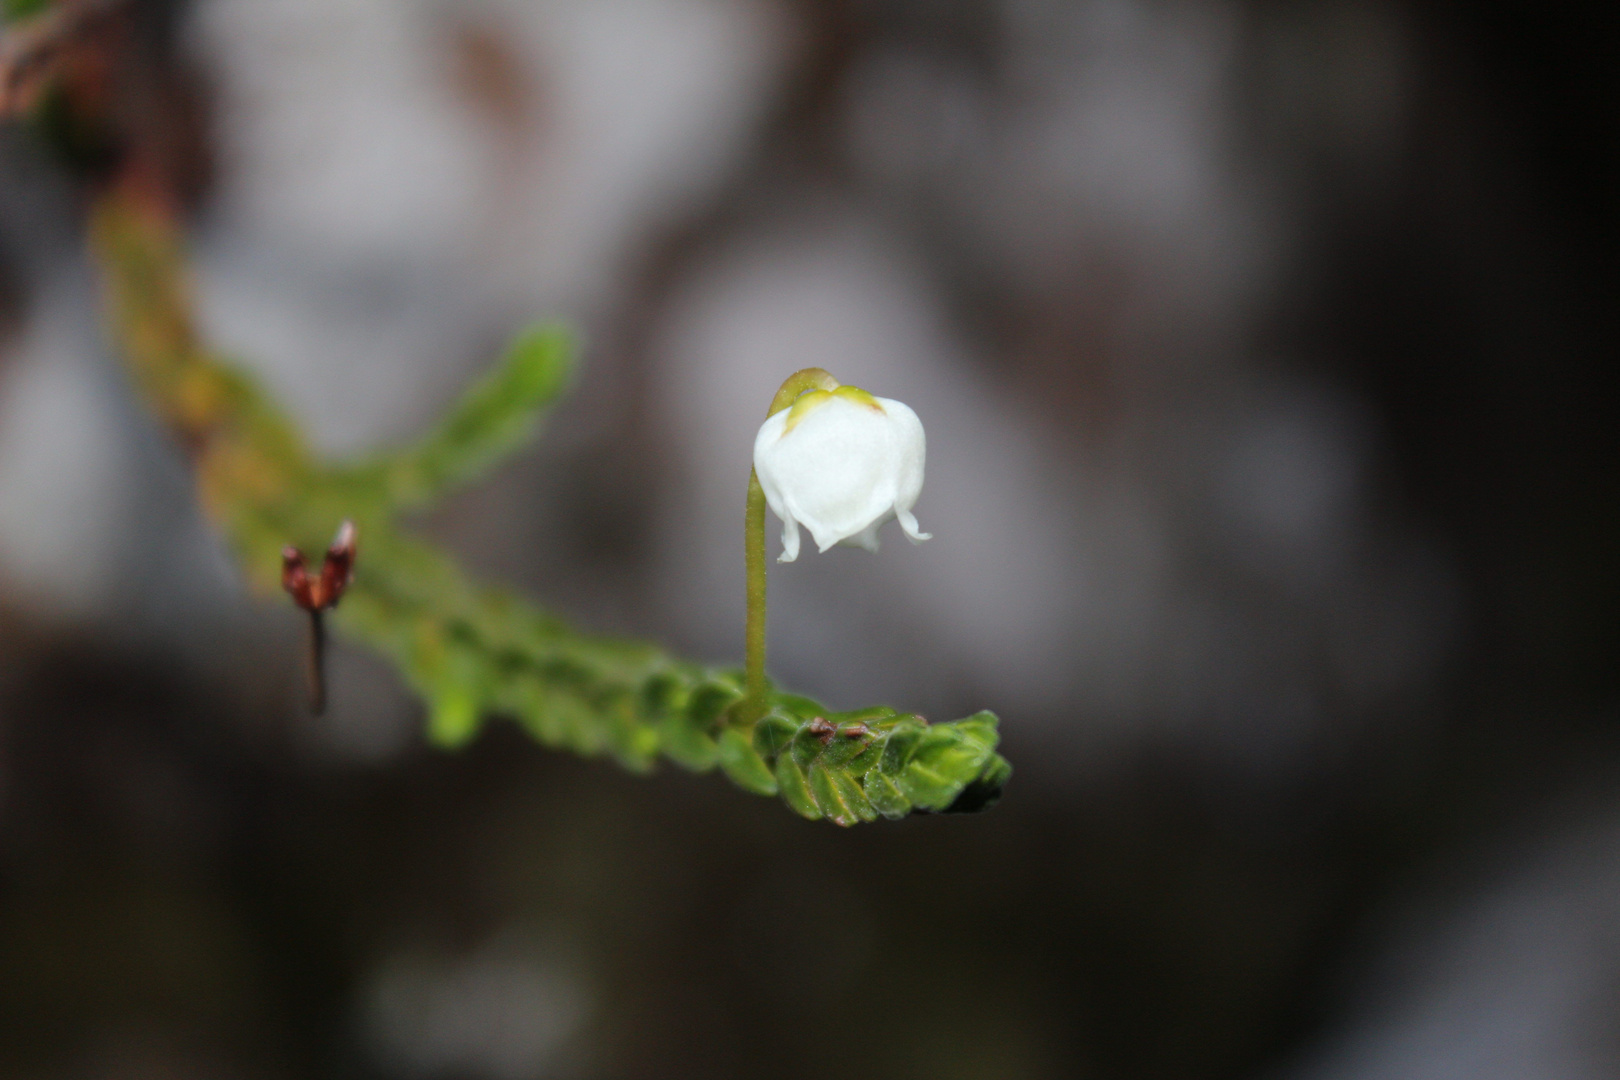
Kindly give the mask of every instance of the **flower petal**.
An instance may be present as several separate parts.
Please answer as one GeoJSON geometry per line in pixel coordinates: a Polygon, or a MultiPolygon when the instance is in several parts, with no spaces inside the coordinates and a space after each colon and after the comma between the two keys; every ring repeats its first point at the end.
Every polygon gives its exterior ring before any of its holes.
{"type": "Polygon", "coordinates": [[[754,447],[755,469],[770,509],[783,521],[783,552],[778,561],[795,561],[799,548],[798,526],[807,528],[821,552],[840,542],[878,551],[880,525],[896,515],[913,543],[926,539],[910,512],[921,491],[927,449],[921,423],[910,407],[892,399],[877,398],[855,388],[841,387],[837,391],[806,393],[790,408],[777,411],[759,428],[754,447]]]}
{"type": "Polygon", "coordinates": [[[902,529],[908,538],[914,545],[933,538],[931,534],[921,532],[917,520],[909,510],[903,511],[897,510],[895,515],[902,529]]]}
{"type": "Polygon", "coordinates": [[[790,515],[782,517],[782,540],[783,552],[779,555],[778,562],[787,563],[796,561],[800,546],[800,540],[798,522],[790,515]]]}
{"type": "Polygon", "coordinates": [[[841,541],[841,543],[851,546],[863,548],[869,552],[876,553],[880,547],[878,531],[883,522],[887,520],[889,515],[885,514],[862,531],[841,541]]]}
{"type": "Polygon", "coordinates": [[[760,461],[782,493],[783,506],[810,531],[822,550],[867,528],[893,507],[898,446],[888,417],[875,408],[833,396],[800,418],[795,427],[766,449],[760,461]]]}

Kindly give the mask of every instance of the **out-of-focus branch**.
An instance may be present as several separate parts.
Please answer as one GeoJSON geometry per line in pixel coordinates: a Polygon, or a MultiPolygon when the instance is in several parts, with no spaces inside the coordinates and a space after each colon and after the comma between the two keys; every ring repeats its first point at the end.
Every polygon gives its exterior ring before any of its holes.
{"type": "Polygon", "coordinates": [[[12,118],[30,110],[76,46],[84,41],[105,17],[126,0],[61,0],[42,13],[4,32],[0,40],[0,120],[12,118]]]}

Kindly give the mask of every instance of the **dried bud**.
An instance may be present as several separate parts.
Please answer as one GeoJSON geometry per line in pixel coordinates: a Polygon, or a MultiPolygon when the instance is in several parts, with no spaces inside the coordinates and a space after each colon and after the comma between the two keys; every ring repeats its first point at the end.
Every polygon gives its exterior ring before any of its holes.
{"type": "Polygon", "coordinates": [[[356,551],[356,529],[352,521],[345,520],[339,528],[327,552],[321,571],[321,585],[325,606],[334,608],[352,580],[356,551]]]}
{"type": "Polygon", "coordinates": [[[296,547],[289,545],[282,552],[283,565],[282,584],[298,606],[306,611],[317,612],[335,607],[352,580],[356,553],[356,529],[351,521],[344,521],[327,552],[318,576],[312,577],[308,572],[304,556],[296,547]]]}
{"type": "Polygon", "coordinates": [[[316,609],[312,598],[311,584],[303,554],[294,546],[288,545],[283,548],[282,555],[283,566],[282,577],[283,588],[293,597],[295,604],[301,608],[308,610],[316,609]]]}

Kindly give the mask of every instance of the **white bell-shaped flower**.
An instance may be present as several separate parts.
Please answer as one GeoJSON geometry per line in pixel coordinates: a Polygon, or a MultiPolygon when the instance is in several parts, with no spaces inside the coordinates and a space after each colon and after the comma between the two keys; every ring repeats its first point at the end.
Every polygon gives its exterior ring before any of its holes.
{"type": "Polygon", "coordinates": [[[877,552],[879,526],[894,517],[914,544],[931,537],[921,532],[911,510],[921,491],[924,476],[925,438],[921,422],[911,408],[896,400],[876,397],[851,385],[829,390],[809,390],[767,419],[757,434],[754,450],[754,466],[769,507],[783,523],[781,563],[798,558],[800,524],[810,531],[821,553],[840,541],[877,552]]]}

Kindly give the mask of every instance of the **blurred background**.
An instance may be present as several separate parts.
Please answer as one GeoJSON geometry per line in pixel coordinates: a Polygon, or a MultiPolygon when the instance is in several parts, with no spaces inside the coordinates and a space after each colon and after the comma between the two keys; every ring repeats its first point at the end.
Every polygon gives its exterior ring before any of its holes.
{"type": "Polygon", "coordinates": [[[742,637],[741,511],[753,432],[780,378],[807,364],[916,408],[930,435],[929,479],[916,514],[935,540],[772,564],[772,666],[779,681],[845,708],[885,701],[941,719],[995,709],[1017,776],[993,812],[837,829],[673,767],[646,778],[543,750],[505,722],[454,755],[423,746],[420,707],[379,660],[339,646],[327,716],[303,711],[298,613],[248,596],[195,504],[183,456],[134,397],[103,333],[82,227],[95,164],[53,153],[28,122],[0,132],[0,1075],[25,1080],[143,1078],[891,1077],[1337,1080],[1620,1077],[1620,730],[1617,725],[1616,403],[1601,382],[1617,341],[1620,17],[1602,5],[1207,0],[135,0],[119,13],[135,78],[112,89],[185,201],[203,327],[278,394],[324,451],[342,455],[410,438],[533,316],[568,318],[587,342],[580,380],[532,450],[418,523],[484,578],[508,582],[589,630],[651,638],[697,660],[737,663],[742,637]]]}

